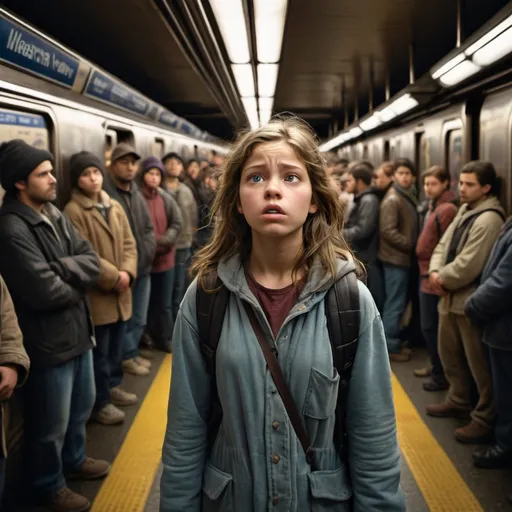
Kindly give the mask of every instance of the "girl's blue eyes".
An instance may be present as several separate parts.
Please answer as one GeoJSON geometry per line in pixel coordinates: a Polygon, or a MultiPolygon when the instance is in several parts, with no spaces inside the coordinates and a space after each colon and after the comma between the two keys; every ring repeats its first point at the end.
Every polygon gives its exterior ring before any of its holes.
{"type": "MultiPolygon", "coordinates": [[[[255,174],[257,175],[253,175],[248,179],[254,183],[259,183],[263,181],[263,177],[260,175],[255,174]]],[[[299,180],[298,176],[294,175],[289,175],[285,177],[285,181],[292,182],[298,181],[299,180]]]]}

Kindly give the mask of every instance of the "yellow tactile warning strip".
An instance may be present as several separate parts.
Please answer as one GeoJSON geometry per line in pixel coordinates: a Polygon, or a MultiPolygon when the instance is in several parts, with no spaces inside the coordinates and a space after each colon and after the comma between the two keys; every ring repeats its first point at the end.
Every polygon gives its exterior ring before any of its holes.
{"type": "Polygon", "coordinates": [[[105,481],[94,501],[91,512],[143,512],[151,489],[155,474],[161,460],[161,450],[167,422],[167,412],[168,396],[171,374],[171,356],[167,355],[161,364],[159,370],[117,455],[110,474],[105,481]]]}
{"type": "Polygon", "coordinates": [[[456,511],[473,512],[484,512],[484,510],[436,439],[424,422],[395,375],[393,375],[393,390],[396,412],[399,442],[402,453],[430,511],[431,512],[452,512],[456,511]]]}

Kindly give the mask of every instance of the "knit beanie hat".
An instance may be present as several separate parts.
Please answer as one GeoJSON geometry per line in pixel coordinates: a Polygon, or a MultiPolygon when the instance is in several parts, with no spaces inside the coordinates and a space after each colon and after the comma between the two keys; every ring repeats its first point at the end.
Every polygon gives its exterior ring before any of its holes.
{"type": "Polygon", "coordinates": [[[31,146],[21,139],[15,139],[0,145],[0,184],[6,192],[10,192],[15,191],[15,182],[26,180],[31,173],[44,161],[49,161],[53,164],[54,160],[53,155],[48,151],[31,146]]]}
{"type": "Polygon", "coordinates": [[[161,160],[156,157],[152,156],[147,158],[142,162],[141,167],[141,178],[148,172],[152,169],[157,169],[160,171],[162,178],[162,182],[165,178],[166,172],[163,164],[161,160]]]}
{"type": "Polygon", "coordinates": [[[72,155],[69,164],[69,174],[72,187],[78,187],[78,181],[82,172],[88,167],[95,167],[99,169],[104,177],[105,175],[105,170],[103,165],[99,158],[93,153],[86,151],[82,151],[72,155]]]}

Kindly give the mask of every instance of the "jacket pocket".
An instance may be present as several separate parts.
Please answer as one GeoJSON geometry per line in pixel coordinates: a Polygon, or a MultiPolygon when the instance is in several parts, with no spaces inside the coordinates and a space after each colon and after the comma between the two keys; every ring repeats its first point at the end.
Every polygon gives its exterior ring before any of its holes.
{"type": "Polygon", "coordinates": [[[352,496],[352,490],[348,482],[346,472],[346,468],[343,466],[335,470],[330,470],[316,471],[308,474],[312,505],[312,512],[329,512],[349,510],[349,501],[352,496]]]}
{"type": "Polygon", "coordinates": [[[203,480],[203,486],[202,488],[204,495],[202,512],[230,511],[234,510],[231,492],[233,477],[229,474],[222,471],[207,461],[205,468],[203,480]]]}
{"type": "Polygon", "coordinates": [[[340,377],[335,367],[333,370],[333,377],[328,377],[313,367],[311,370],[308,387],[302,411],[303,415],[318,420],[323,420],[328,418],[335,413],[340,377]]]}

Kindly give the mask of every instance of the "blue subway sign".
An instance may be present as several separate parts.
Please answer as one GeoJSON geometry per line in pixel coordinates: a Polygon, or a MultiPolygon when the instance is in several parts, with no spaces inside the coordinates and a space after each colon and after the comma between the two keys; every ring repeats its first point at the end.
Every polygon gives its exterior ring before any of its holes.
{"type": "Polygon", "coordinates": [[[164,124],[173,128],[177,128],[179,120],[177,116],[166,110],[163,110],[160,116],[159,121],[160,123],[164,124]]]}
{"type": "Polygon", "coordinates": [[[72,87],[75,81],[78,72],[79,64],[78,60],[43,38],[0,15],[0,60],[37,75],[67,87],[72,87]]]}
{"type": "Polygon", "coordinates": [[[46,128],[46,124],[43,116],[39,115],[20,113],[2,110],[0,110],[0,125],[10,125],[26,127],[33,128],[46,128]]]}
{"type": "Polygon", "coordinates": [[[95,69],[90,78],[85,91],[85,95],[124,109],[140,115],[146,115],[150,105],[149,101],[128,87],[103,73],[95,69]]]}

